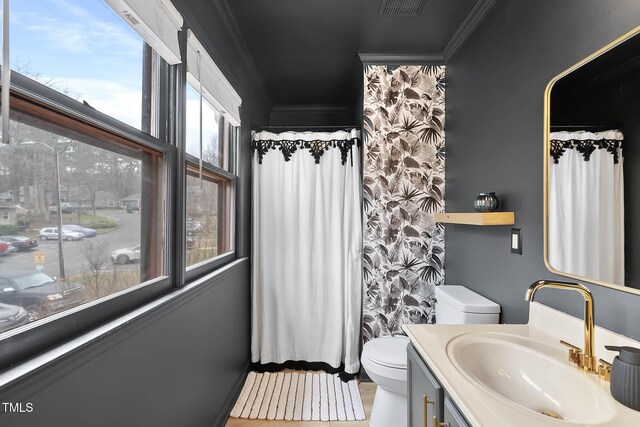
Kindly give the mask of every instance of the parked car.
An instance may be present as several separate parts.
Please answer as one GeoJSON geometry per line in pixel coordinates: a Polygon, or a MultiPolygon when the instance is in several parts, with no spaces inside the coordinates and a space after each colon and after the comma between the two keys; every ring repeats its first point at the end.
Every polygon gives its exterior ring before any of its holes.
{"type": "MultiPolygon", "coordinates": [[[[39,230],[39,236],[40,240],[58,239],[58,227],[47,227],[39,230]]],[[[62,226],[62,240],[79,240],[84,238],[84,234],[79,232],[68,229],[62,226]]]]}
{"type": "MultiPolygon", "coordinates": [[[[62,203],[61,206],[61,210],[63,214],[67,214],[75,212],[74,211],[74,207],[71,205],[66,203],[62,203]]],[[[50,214],[57,214],[58,212],[58,206],[56,205],[52,205],[48,207],[48,210],[50,214]]]]}
{"type": "Polygon", "coordinates": [[[82,233],[85,237],[94,237],[97,235],[97,231],[95,229],[79,226],[81,225],[65,225],[64,224],[63,229],[70,229],[70,230],[82,233]]]}
{"type": "Polygon", "coordinates": [[[130,262],[139,261],[140,259],[140,243],[130,248],[115,250],[111,255],[111,259],[113,263],[126,264],[130,262]]]}
{"type": "Polygon", "coordinates": [[[13,235],[9,235],[5,236],[0,236],[0,240],[8,243],[15,247],[17,251],[26,251],[38,246],[38,243],[36,239],[31,239],[27,237],[23,236],[13,235]]]}
{"type": "MultiPolygon", "coordinates": [[[[0,255],[6,255],[8,254],[17,252],[18,250],[16,247],[9,243],[8,247],[7,248],[4,252],[0,252],[0,255]]],[[[7,243],[9,242],[4,242],[7,243]]]]}
{"type": "Polygon", "coordinates": [[[203,228],[202,224],[196,220],[189,218],[187,218],[186,223],[186,227],[187,235],[190,236],[202,232],[203,228]]]}
{"type": "Polygon", "coordinates": [[[26,271],[1,271],[0,276],[0,303],[21,306],[28,312],[29,322],[82,304],[85,300],[85,289],[83,285],[69,282],[58,282],[52,277],[42,272],[26,271]]]}
{"type": "Polygon", "coordinates": [[[0,255],[4,255],[15,252],[18,250],[10,243],[5,241],[0,240],[0,255]]]}
{"type": "Polygon", "coordinates": [[[29,319],[27,311],[23,307],[11,305],[3,304],[0,303],[0,333],[20,326],[27,323],[29,319]]]}

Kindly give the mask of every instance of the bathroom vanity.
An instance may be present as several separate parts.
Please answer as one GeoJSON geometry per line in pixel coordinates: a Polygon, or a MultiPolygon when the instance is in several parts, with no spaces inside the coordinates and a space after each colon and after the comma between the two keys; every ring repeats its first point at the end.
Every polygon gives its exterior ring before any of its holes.
{"type": "Polygon", "coordinates": [[[413,345],[407,347],[407,355],[408,397],[407,401],[408,409],[408,426],[437,426],[444,425],[452,427],[463,427],[470,426],[455,404],[451,397],[428,367],[413,345]]]}
{"type": "MultiPolygon", "coordinates": [[[[407,351],[408,399],[408,427],[471,426],[511,427],[515,425],[523,427],[582,425],[619,427],[640,425],[640,413],[623,406],[611,397],[608,383],[597,375],[585,373],[569,362],[567,348],[559,342],[563,340],[578,346],[583,345],[583,321],[533,301],[530,305],[530,321],[525,325],[405,325],[404,329],[411,341],[407,351]]],[[[610,363],[616,354],[605,349],[604,345],[640,346],[638,342],[599,327],[595,327],[595,353],[598,358],[610,363]]]]}

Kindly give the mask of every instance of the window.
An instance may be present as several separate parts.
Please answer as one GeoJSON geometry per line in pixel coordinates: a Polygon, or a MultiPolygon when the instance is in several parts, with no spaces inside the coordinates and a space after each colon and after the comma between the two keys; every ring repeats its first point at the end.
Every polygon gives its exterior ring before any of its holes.
{"type": "Polygon", "coordinates": [[[37,1],[11,1],[11,69],[52,88],[138,129],[142,126],[143,83],[142,78],[144,40],[102,0],[41,0],[37,1]]]}
{"type": "MultiPolygon", "coordinates": [[[[211,144],[207,146],[217,154],[211,155],[212,151],[203,151],[202,159],[192,155],[187,147],[185,209],[186,213],[185,225],[186,235],[186,266],[190,269],[196,266],[233,251],[233,233],[234,229],[233,212],[234,203],[233,194],[236,176],[207,161],[210,159],[220,165],[230,165],[230,159],[227,150],[218,149],[221,145],[218,141],[225,141],[234,140],[235,131],[232,134],[230,127],[225,127],[225,119],[213,109],[210,118],[217,118],[218,131],[211,134],[211,144]]],[[[203,134],[206,126],[203,121],[203,134]]],[[[198,135],[201,130],[197,129],[198,135]]]]}
{"type": "Polygon", "coordinates": [[[207,100],[209,96],[200,98],[200,94],[198,90],[199,85],[196,81],[195,87],[191,83],[187,83],[186,94],[186,152],[191,155],[221,169],[232,171],[232,160],[230,154],[234,150],[233,143],[236,127],[207,100]],[[200,153],[200,131],[202,127],[202,157],[200,153]],[[200,105],[202,105],[202,121],[200,121],[200,105]]]}
{"type": "MultiPolygon", "coordinates": [[[[156,89],[168,86],[167,62],[102,1],[94,0],[44,0],[40,2],[12,2],[11,77],[9,137],[11,144],[0,144],[0,199],[9,206],[8,217],[0,216],[0,235],[23,236],[12,245],[18,250],[3,257],[0,278],[7,285],[0,288],[0,370],[87,330],[165,293],[176,285],[166,276],[171,269],[167,261],[176,256],[165,231],[169,193],[168,168],[175,168],[174,147],[152,136],[166,131],[166,123],[158,115],[167,105],[167,94],[156,89]],[[37,327],[20,327],[33,321],[37,327]]],[[[138,17],[143,24],[143,18],[131,10],[130,17],[138,17]]],[[[162,50],[162,40],[151,41],[162,50]]],[[[106,0],[122,3],[130,0],[106,0]]]]}
{"type": "MultiPolygon", "coordinates": [[[[185,284],[184,280],[208,273],[234,258],[236,159],[240,98],[202,46],[191,34],[187,46],[197,46],[200,61],[197,73],[188,59],[187,85],[174,84],[181,79],[176,64],[181,62],[178,32],[184,22],[169,0],[43,0],[39,2],[12,2],[11,90],[10,95],[10,144],[0,144],[0,208],[0,235],[20,235],[17,252],[5,255],[0,270],[0,316],[8,314],[9,322],[0,317],[0,369],[38,353],[185,284]],[[177,244],[171,227],[186,231],[186,249],[177,244]],[[185,142],[172,131],[174,126],[187,128],[185,142]],[[171,103],[186,94],[186,112],[171,103]],[[184,162],[178,162],[177,148],[185,145],[184,162]],[[185,212],[184,224],[171,223],[185,212]],[[168,123],[168,117],[178,117],[183,123],[168,123]],[[172,191],[184,177],[184,188],[172,191]],[[173,273],[187,265],[186,275],[173,273]],[[37,327],[20,327],[33,321],[37,327]]],[[[195,52],[188,47],[188,58],[195,52]]]]}
{"type": "Polygon", "coordinates": [[[188,35],[187,54],[186,121],[186,226],[187,242],[186,263],[188,271],[204,265],[217,257],[233,252],[235,223],[233,218],[234,208],[235,168],[232,153],[235,148],[237,132],[235,126],[239,124],[239,97],[228,83],[203,46],[189,30],[188,35]]]}
{"type": "Polygon", "coordinates": [[[11,187],[21,198],[16,206],[29,212],[28,227],[19,228],[17,224],[10,224],[6,234],[19,234],[38,243],[11,255],[11,261],[0,270],[0,279],[11,282],[0,294],[0,303],[24,308],[28,314],[27,321],[34,321],[102,298],[160,277],[164,274],[162,205],[164,199],[163,178],[164,156],[159,152],[135,145],[130,141],[93,129],[90,135],[79,123],[64,123],[25,113],[19,108],[12,112],[12,144],[0,146],[0,162],[5,173],[0,184],[5,188],[11,187]],[[109,207],[108,200],[120,200],[118,208],[109,207]]]}
{"type": "Polygon", "coordinates": [[[231,239],[232,232],[231,210],[232,181],[207,171],[203,172],[202,179],[200,179],[198,169],[193,165],[189,163],[187,173],[186,210],[187,253],[186,257],[188,267],[216,257],[232,250],[231,239]]]}
{"type": "Polygon", "coordinates": [[[205,99],[202,100],[202,124],[200,124],[200,97],[199,92],[188,82],[186,92],[186,97],[187,101],[186,108],[186,151],[187,153],[212,165],[222,168],[228,167],[225,160],[225,155],[227,151],[224,146],[225,141],[224,134],[224,120],[221,114],[205,99]],[[200,132],[202,128],[202,153],[200,150],[200,132]]]}

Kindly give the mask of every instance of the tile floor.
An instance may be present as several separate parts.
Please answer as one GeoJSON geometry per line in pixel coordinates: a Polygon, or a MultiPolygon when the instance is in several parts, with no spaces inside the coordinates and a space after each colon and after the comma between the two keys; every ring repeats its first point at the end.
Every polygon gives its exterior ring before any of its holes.
{"type": "Polygon", "coordinates": [[[225,427],[369,427],[368,420],[370,415],[375,393],[376,387],[375,383],[371,382],[361,382],[359,386],[367,419],[363,421],[343,422],[334,421],[332,422],[305,421],[278,421],[256,420],[239,419],[229,418],[225,427]]]}

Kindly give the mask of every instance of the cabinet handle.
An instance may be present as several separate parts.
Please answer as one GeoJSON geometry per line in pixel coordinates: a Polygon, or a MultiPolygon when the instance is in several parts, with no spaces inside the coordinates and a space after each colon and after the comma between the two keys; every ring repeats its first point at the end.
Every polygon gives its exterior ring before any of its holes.
{"type": "Polygon", "coordinates": [[[450,425],[446,422],[438,422],[437,417],[435,414],[433,417],[433,427],[447,427],[450,425]]]}
{"type": "Polygon", "coordinates": [[[428,423],[427,408],[428,404],[433,404],[436,402],[428,400],[428,398],[426,394],[424,394],[423,397],[423,423],[424,427],[428,427],[428,423]]]}

